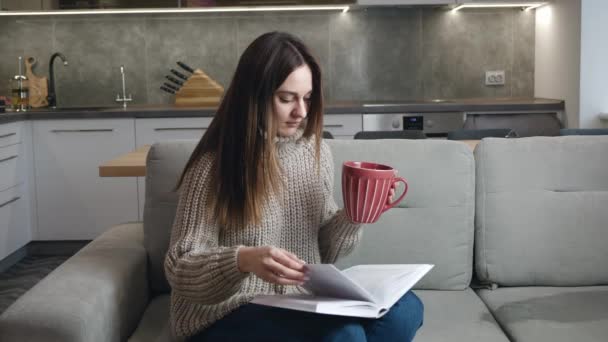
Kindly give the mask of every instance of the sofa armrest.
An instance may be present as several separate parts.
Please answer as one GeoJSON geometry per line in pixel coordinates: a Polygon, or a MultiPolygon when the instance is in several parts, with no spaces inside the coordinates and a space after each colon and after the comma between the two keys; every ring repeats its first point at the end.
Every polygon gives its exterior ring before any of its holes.
{"type": "Polygon", "coordinates": [[[141,223],[129,223],[113,227],[86,246],[51,273],[20,298],[0,316],[0,341],[45,341],[84,342],[125,341],[136,327],[144,311],[149,299],[147,272],[147,255],[143,243],[143,227],[141,223]]]}

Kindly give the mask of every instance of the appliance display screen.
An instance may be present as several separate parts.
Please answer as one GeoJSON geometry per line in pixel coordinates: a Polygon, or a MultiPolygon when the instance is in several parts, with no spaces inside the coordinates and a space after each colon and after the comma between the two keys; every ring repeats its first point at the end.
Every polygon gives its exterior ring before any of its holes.
{"type": "Polygon", "coordinates": [[[403,119],[403,129],[406,130],[423,130],[423,116],[404,116],[403,119]]]}

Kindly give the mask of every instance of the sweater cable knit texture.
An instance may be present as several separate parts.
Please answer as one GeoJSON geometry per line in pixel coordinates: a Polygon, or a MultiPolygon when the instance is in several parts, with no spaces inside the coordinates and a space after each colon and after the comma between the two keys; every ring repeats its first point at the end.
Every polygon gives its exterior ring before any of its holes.
{"type": "Polygon", "coordinates": [[[307,139],[302,136],[303,131],[299,129],[294,136],[277,138],[277,151],[282,169],[282,177],[285,185],[281,193],[270,197],[262,208],[263,218],[260,224],[230,229],[219,227],[205,209],[209,196],[213,196],[208,183],[208,178],[213,158],[213,153],[206,153],[191,167],[184,177],[172,231],[170,245],[165,261],[166,276],[172,288],[170,313],[173,332],[178,337],[192,336],[242,305],[248,303],[256,294],[281,294],[297,292],[297,287],[276,285],[263,281],[254,274],[240,272],[237,267],[237,250],[243,246],[274,246],[290,251],[308,263],[334,263],[338,258],[351,252],[360,240],[361,226],[351,222],[337,206],[333,198],[333,182],[334,168],[330,149],[325,143],[321,142],[320,173],[316,170],[314,138],[307,139]]]}

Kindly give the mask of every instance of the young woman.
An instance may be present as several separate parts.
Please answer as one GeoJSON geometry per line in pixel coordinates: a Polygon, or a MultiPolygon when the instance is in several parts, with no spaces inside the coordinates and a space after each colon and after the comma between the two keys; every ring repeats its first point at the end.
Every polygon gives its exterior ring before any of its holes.
{"type": "Polygon", "coordinates": [[[282,294],[294,292],[307,278],[306,263],[332,263],[353,250],[361,237],[361,226],[350,221],[343,211],[338,209],[332,196],[334,167],[329,147],[321,140],[323,99],[320,67],[308,49],[299,39],[286,33],[272,32],[259,37],[243,52],[231,83],[209,128],[193,152],[179,182],[180,196],[165,265],[166,275],[172,288],[171,321],[174,334],[195,341],[388,341],[410,341],[422,322],[423,305],[413,293],[408,293],[382,318],[376,320],[322,315],[249,304],[256,294],[282,294]]]}

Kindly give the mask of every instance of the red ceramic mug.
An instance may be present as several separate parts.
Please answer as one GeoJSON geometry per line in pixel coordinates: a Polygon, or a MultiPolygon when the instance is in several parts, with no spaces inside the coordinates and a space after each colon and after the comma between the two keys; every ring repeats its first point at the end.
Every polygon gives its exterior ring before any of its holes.
{"type": "Polygon", "coordinates": [[[343,163],[342,176],[342,188],[343,200],[347,216],[354,222],[361,223],[373,223],[377,221],[382,213],[395,206],[403,199],[407,192],[408,188],[408,184],[404,178],[396,176],[396,170],[390,166],[369,162],[347,161],[343,163]],[[392,186],[401,181],[405,185],[405,189],[398,199],[387,205],[388,194],[392,186]]]}

